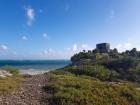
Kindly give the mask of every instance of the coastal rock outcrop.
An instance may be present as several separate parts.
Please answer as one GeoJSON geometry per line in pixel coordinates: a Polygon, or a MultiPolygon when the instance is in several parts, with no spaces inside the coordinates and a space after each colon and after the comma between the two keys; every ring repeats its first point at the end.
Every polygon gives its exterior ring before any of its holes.
{"type": "Polygon", "coordinates": [[[5,70],[0,70],[0,78],[12,76],[13,75],[9,72],[5,70]]]}

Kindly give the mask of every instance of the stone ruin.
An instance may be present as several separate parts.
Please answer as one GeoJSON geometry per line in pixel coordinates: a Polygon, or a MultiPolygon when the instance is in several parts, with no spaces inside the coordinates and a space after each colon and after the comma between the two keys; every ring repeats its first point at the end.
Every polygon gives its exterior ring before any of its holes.
{"type": "Polygon", "coordinates": [[[99,50],[100,53],[109,53],[110,51],[110,44],[108,43],[101,43],[96,45],[96,49],[99,50]]]}

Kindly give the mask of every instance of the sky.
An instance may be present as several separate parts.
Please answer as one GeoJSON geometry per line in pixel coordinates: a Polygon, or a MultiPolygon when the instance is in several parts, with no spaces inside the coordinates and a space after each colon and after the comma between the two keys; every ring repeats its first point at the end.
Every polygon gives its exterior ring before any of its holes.
{"type": "Polygon", "coordinates": [[[70,59],[71,56],[76,53],[83,50],[90,50],[95,48],[97,43],[107,42],[111,44],[111,48],[117,48],[121,52],[127,49],[129,50],[135,47],[140,51],[140,0],[0,0],[0,59],[70,59]]]}

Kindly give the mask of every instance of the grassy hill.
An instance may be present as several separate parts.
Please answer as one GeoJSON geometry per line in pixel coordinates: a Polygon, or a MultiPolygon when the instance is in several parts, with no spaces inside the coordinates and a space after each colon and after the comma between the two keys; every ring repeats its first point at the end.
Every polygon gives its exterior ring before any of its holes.
{"type": "Polygon", "coordinates": [[[138,51],[134,48],[132,50],[120,53],[115,49],[112,50],[108,53],[101,53],[95,49],[96,50],[86,52],[86,51],[81,52],[77,54],[76,54],[71,58],[72,64],[69,65],[61,69],[51,72],[51,78],[50,83],[46,86],[44,87],[45,91],[52,94],[49,98],[45,98],[52,104],[50,105],[140,105],[140,92],[139,88],[140,76],[140,52],[138,51]]]}

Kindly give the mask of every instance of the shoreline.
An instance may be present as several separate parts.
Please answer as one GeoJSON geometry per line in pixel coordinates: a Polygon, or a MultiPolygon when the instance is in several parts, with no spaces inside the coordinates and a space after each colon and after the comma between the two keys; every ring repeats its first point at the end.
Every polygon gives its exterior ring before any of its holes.
{"type": "Polygon", "coordinates": [[[43,74],[48,72],[52,70],[42,70],[30,69],[21,69],[19,70],[21,75],[27,75],[25,74],[30,75],[34,75],[43,74]]]}

